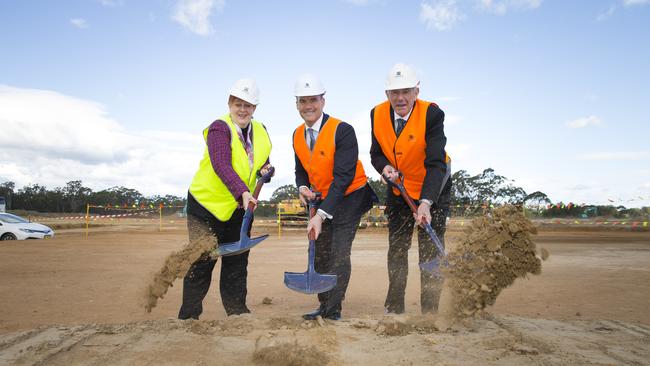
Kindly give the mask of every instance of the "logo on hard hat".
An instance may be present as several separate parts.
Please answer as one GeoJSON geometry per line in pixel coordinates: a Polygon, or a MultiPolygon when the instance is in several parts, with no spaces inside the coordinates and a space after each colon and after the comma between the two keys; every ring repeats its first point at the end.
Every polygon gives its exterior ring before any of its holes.
{"type": "Polygon", "coordinates": [[[307,81],[305,84],[305,88],[310,88],[310,85],[307,81]]]}
{"type": "Polygon", "coordinates": [[[243,90],[246,94],[247,93],[249,92],[249,88],[248,87],[244,87],[243,90]]]}
{"type": "Polygon", "coordinates": [[[402,75],[401,71],[397,71],[396,73],[396,77],[401,77],[402,75]]]}

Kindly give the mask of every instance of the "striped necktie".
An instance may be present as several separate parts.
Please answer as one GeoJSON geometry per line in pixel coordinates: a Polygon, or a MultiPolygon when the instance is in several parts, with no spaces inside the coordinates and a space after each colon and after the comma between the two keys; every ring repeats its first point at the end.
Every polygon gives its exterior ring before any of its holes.
{"type": "Polygon", "coordinates": [[[313,150],[315,143],[314,131],[312,128],[308,128],[309,139],[310,139],[309,143],[309,147],[310,151],[314,151],[313,150]]]}
{"type": "Polygon", "coordinates": [[[407,121],[401,118],[399,118],[395,121],[397,121],[396,136],[398,136],[399,137],[407,121]]]}

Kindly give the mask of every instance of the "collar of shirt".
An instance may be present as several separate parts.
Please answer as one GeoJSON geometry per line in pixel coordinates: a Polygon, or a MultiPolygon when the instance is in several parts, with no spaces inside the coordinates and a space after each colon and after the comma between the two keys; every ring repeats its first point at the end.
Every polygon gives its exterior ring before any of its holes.
{"type": "Polygon", "coordinates": [[[308,128],[312,128],[316,134],[318,134],[322,126],[322,122],[324,117],[324,112],[319,118],[311,127],[309,126],[305,123],[305,130],[306,132],[308,128]]]}
{"type": "Polygon", "coordinates": [[[407,122],[409,118],[411,113],[412,113],[412,109],[411,109],[406,116],[403,117],[398,115],[395,111],[393,111],[394,123],[394,128],[397,129],[397,119],[403,119],[407,122]]]}
{"type": "Polygon", "coordinates": [[[321,114],[321,115],[317,121],[310,127],[305,123],[305,139],[309,147],[310,142],[310,138],[308,128],[312,128],[313,130],[314,139],[317,140],[319,132],[322,126],[322,123],[324,118],[324,114],[321,114]]]}

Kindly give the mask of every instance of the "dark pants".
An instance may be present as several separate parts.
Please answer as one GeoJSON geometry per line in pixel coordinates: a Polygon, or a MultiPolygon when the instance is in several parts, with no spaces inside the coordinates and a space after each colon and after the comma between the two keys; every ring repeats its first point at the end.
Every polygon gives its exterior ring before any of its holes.
{"type": "Polygon", "coordinates": [[[327,220],[323,223],[322,230],[316,242],[315,258],[314,265],[316,271],[321,274],[330,273],[337,275],[337,285],[331,290],[317,295],[321,308],[327,312],[338,311],[342,310],[342,302],[345,297],[351,274],[351,247],[362,215],[372,207],[372,196],[374,192],[367,186],[351,193],[343,199],[332,220],[327,220]]]}
{"type": "MultiPolygon", "coordinates": [[[[196,201],[189,193],[188,195],[187,219],[189,238],[191,243],[202,238],[207,232],[216,237],[218,243],[222,244],[239,241],[241,223],[243,218],[244,210],[238,208],[227,222],[220,221],[196,201]]],[[[228,316],[250,312],[246,305],[247,287],[247,270],[249,251],[238,255],[222,257],[220,280],[220,292],[223,305],[228,316]]],[[[198,319],[202,312],[202,302],[209,289],[216,260],[210,258],[208,253],[204,253],[189,269],[183,281],[183,302],[178,315],[178,319],[198,319]]]]}
{"type": "MultiPolygon", "coordinates": [[[[408,251],[411,246],[415,220],[412,212],[404,199],[400,196],[395,196],[389,188],[387,195],[386,208],[385,212],[388,218],[389,236],[389,247],[387,259],[388,265],[389,287],[384,307],[390,312],[401,313],[405,312],[405,304],[404,300],[408,274],[408,251]]],[[[420,270],[421,296],[420,300],[422,313],[429,313],[437,311],[442,283],[430,273],[420,270]]],[[[437,203],[432,206],[430,210],[432,218],[431,225],[444,247],[444,237],[446,226],[446,218],[449,212],[449,201],[451,193],[451,182],[448,180],[437,203]]],[[[419,263],[429,262],[439,254],[433,242],[429,237],[424,229],[418,226],[418,245],[419,263]]]]}

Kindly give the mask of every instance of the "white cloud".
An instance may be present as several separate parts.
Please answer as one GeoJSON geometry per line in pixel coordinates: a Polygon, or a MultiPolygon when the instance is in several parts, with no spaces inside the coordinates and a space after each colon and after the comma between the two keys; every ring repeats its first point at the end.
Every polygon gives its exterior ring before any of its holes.
{"type": "Polygon", "coordinates": [[[88,27],[88,25],[86,20],[81,18],[72,18],[74,19],[70,19],[70,23],[76,27],[82,29],[84,29],[88,27]]]}
{"type": "Polygon", "coordinates": [[[222,11],[225,5],[225,0],[178,0],[172,19],[185,27],[194,33],[204,36],[211,35],[214,31],[212,25],[209,20],[211,14],[214,8],[218,12],[222,11]]]}
{"type": "Polygon", "coordinates": [[[421,8],[419,17],[420,21],[424,23],[428,29],[434,29],[442,31],[450,30],[460,21],[464,19],[464,15],[460,13],[456,5],[456,0],[439,0],[437,1],[433,1],[429,3],[425,2],[421,2],[421,8]]]}
{"type": "Polygon", "coordinates": [[[116,121],[109,117],[104,107],[100,104],[50,91],[26,89],[0,85],[0,123],[3,127],[3,132],[0,136],[0,170],[4,179],[14,181],[18,188],[28,184],[37,183],[52,188],[63,185],[70,180],[82,180],[85,185],[98,190],[120,185],[136,189],[145,195],[162,194],[184,195],[200,159],[203,146],[201,135],[155,131],[127,131],[116,121]]]}
{"type": "Polygon", "coordinates": [[[369,2],[369,0],[343,0],[344,2],[349,3],[353,5],[360,6],[364,6],[368,4],[369,2]]]}
{"type": "Polygon", "coordinates": [[[650,157],[650,151],[639,151],[635,152],[603,152],[587,154],[582,155],[577,158],[583,160],[608,161],[622,161],[641,160],[646,159],[650,157]]]}
{"type": "Polygon", "coordinates": [[[455,143],[453,144],[447,144],[445,148],[452,160],[452,170],[458,170],[454,166],[454,162],[462,161],[466,160],[471,149],[471,145],[463,143],[455,143]]]}
{"type": "Polygon", "coordinates": [[[600,125],[602,123],[601,119],[596,116],[591,115],[593,116],[584,117],[576,119],[569,121],[566,122],[566,126],[573,129],[580,128],[584,128],[590,126],[600,125]]]}
{"type": "Polygon", "coordinates": [[[460,97],[452,96],[443,96],[433,99],[438,102],[444,103],[448,103],[455,102],[460,100],[460,97]]]}
{"type": "Polygon", "coordinates": [[[123,1],[121,0],[97,0],[100,4],[109,7],[114,7],[123,5],[123,1]]]}
{"type": "Polygon", "coordinates": [[[594,189],[596,188],[597,184],[593,183],[587,184],[583,183],[579,183],[574,185],[566,187],[567,190],[572,191],[582,191],[594,189]]]}
{"type": "Polygon", "coordinates": [[[451,125],[456,125],[460,123],[463,119],[462,116],[450,114],[446,114],[444,124],[448,126],[451,125]]]}
{"type": "Polygon", "coordinates": [[[616,9],[616,5],[611,5],[608,9],[608,10],[602,13],[597,16],[596,21],[602,21],[607,19],[611,17],[614,13],[616,9]]]}
{"type": "Polygon", "coordinates": [[[499,15],[503,15],[507,13],[510,9],[519,10],[525,10],[534,9],[538,8],[541,4],[543,0],[479,0],[479,8],[482,10],[499,15]]]}
{"type": "Polygon", "coordinates": [[[650,4],[650,0],[623,0],[624,5],[626,6],[630,6],[641,5],[650,4]]]}

